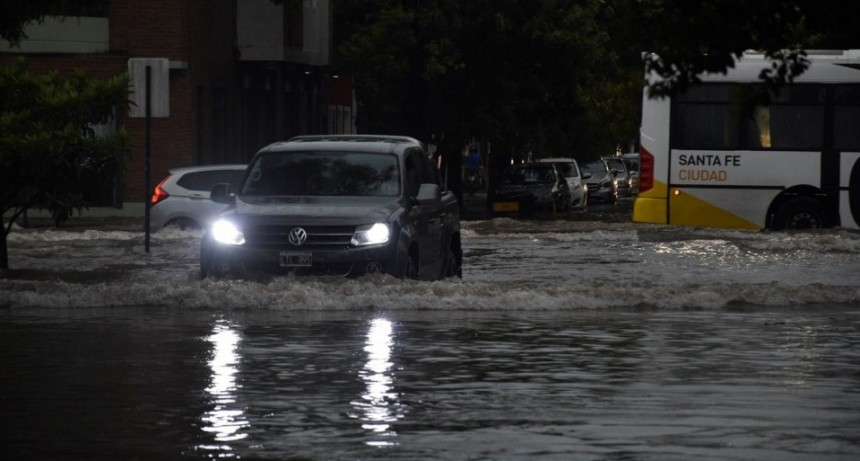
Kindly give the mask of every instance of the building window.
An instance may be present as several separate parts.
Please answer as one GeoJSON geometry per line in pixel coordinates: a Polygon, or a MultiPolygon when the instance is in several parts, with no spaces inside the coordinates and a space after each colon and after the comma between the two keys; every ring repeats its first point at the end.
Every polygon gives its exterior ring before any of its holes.
{"type": "Polygon", "coordinates": [[[284,45],[288,48],[303,48],[303,0],[284,0],[284,45]]]}

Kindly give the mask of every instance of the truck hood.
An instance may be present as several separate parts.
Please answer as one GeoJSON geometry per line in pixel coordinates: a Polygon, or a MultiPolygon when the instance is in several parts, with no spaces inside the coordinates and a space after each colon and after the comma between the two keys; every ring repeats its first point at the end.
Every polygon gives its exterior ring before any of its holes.
{"type": "Polygon", "coordinates": [[[330,224],[334,223],[343,225],[373,222],[385,222],[401,206],[397,197],[243,197],[236,196],[235,206],[221,216],[260,222],[275,222],[286,221],[296,224],[330,224]]]}

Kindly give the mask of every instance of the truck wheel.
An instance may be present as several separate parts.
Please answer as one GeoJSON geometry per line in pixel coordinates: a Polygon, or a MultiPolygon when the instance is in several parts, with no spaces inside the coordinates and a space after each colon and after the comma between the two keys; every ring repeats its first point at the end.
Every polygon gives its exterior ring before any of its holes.
{"type": "Polygon", "coordinates": [[[417,256],[417,250],[413,249],[405,253],[407,249],[399,249],[395,257],[390,261],[390,265],[387,273],[396,278],[401,279],[417,279],[419,275],[417,256]]]}
{"type": "Polygon", "coordinates": [[[204,238],[201,244],[200,263],[200,279],[204,279],[208,277],[215,278],[223,278],[232,274],[234,268],[230,261],[217,251],[211,247],[212,243],[208,241],[204,238]]]}
{"type": "Polygon", "coordinates": [[[200,279],[210,278],[221,279],[229,276],[232,272],[226,262],[219,262],[213,259],[204,262],[201,259],[200,272],[200,279]]]}
{"type": "Polygon", "coordinates": [[[418,270],[418,265],[416,260],[416,256],[411,251],[406,259],[405,264],[404,270],[402,276],[403,279],[417,279],[419,275],[418,270]]]}
{"type": "Polygon", "coordinates": [[[443,276],[444,278],[448,278],[455,277],[462,278],[462,263],[460,259],[457,255],[457,253],[452,246],[448,251],[445,270],[443,276]]]}
{"type": "Polygon", "coordinates": [[[772,229],[776,230],[789,229],[787,230],[816,229],[825,227],[827,226],[825,207],[823,203],[816,199],[809,197],[797,197],[787,202],[776,212],[771,225],[772,229]]]}

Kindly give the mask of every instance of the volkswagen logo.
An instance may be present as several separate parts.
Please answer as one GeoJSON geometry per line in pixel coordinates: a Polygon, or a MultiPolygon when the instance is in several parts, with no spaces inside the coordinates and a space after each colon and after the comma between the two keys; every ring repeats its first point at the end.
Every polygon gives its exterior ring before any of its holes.
{"type": "Polygon", "coordinates": [[[303,245],[306,241],[308,237],[307,232],[302,228],[297,227],[290,230],[288,234],[288,240],[291,244],[295,246],[299,246],[303,245]]]}

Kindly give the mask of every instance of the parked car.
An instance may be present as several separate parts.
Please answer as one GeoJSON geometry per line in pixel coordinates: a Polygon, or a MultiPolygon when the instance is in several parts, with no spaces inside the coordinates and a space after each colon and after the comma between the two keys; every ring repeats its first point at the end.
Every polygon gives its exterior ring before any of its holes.
{"type": "Polygon", "coordinates": [[[460,240],[460,207],[454,193],[441,189],[438,174],[419,141],[405,137],[360,135],[300,136],[269,145],[256,154],[249,165],[247,174],[235,195],[229,196],[227,184],[217,185],[212,192],[212,200],[230,206],[205,233],[201,245],[200,262],[201,276],[292,273],[298,275],[312,274],[345,276],[384,273],[398,277],[432,280],[461,275],[462,255],[460,240]]]}
{"type": "Polygon", "coordinates": [[[150,222],[150,231],[155,232],[165,227],[174,225],[182,229],[191,228],[202,228],[211,223],[228,206],[210,201],[210,192],[217,183],[228,183],[233,190],[241,181],[246,169],[245,164],[225,164],[176,168],[169,170],[169,175],[162,179],[154,189],[151,199],[150,222]]]}
{"type": "Polygon", "coordinates": [[[587,209],[588,199],[588,187],[585,181],[592,175],[582,172],[577,161],[572,158],[545,158],[538,161],[542,163],[551,163],[555,164],[568,183],[568,187],[570,191],[572,208],[582,210],[587,209]]]}
{"type": "Polygon", "coordinates": [[[494,216],[509,214],[515,214],[519,216],[527,216],[539,210],[551,210],[554,205],[557,210],[571,210],[571,196],[567,181],[554,163],[530,163],[514,165],[505,172],[500,183],[491,194],[491,211],[494,216]]]}
{"type": "Polygon", "coordinates": [[[605,159],[609,167],[616,179],[617,187],[619,196],[628,196],[632,195],[632,180],[627,166],[622,157],[618,156],[606,157],[605,159]]]}
{"type": "Polygon", "coordinates": [[[639,153],[635,152],[631,153],[626,153],[621,156],[627,166],[630,173],[632,194],[638,194],[640,185],[640,168],[641,158],[639,153]]]}
{"type": "Polygon", "coordinates": [[[588,189],[588,199],[590,203],[596,201],[613,204],[617,201],[618,195],[616,179],[612,173],[607,163],[602,159],[594,159],[586,162],[582,164],[582,172],[591,174],[587,181],[588,189]]]}

